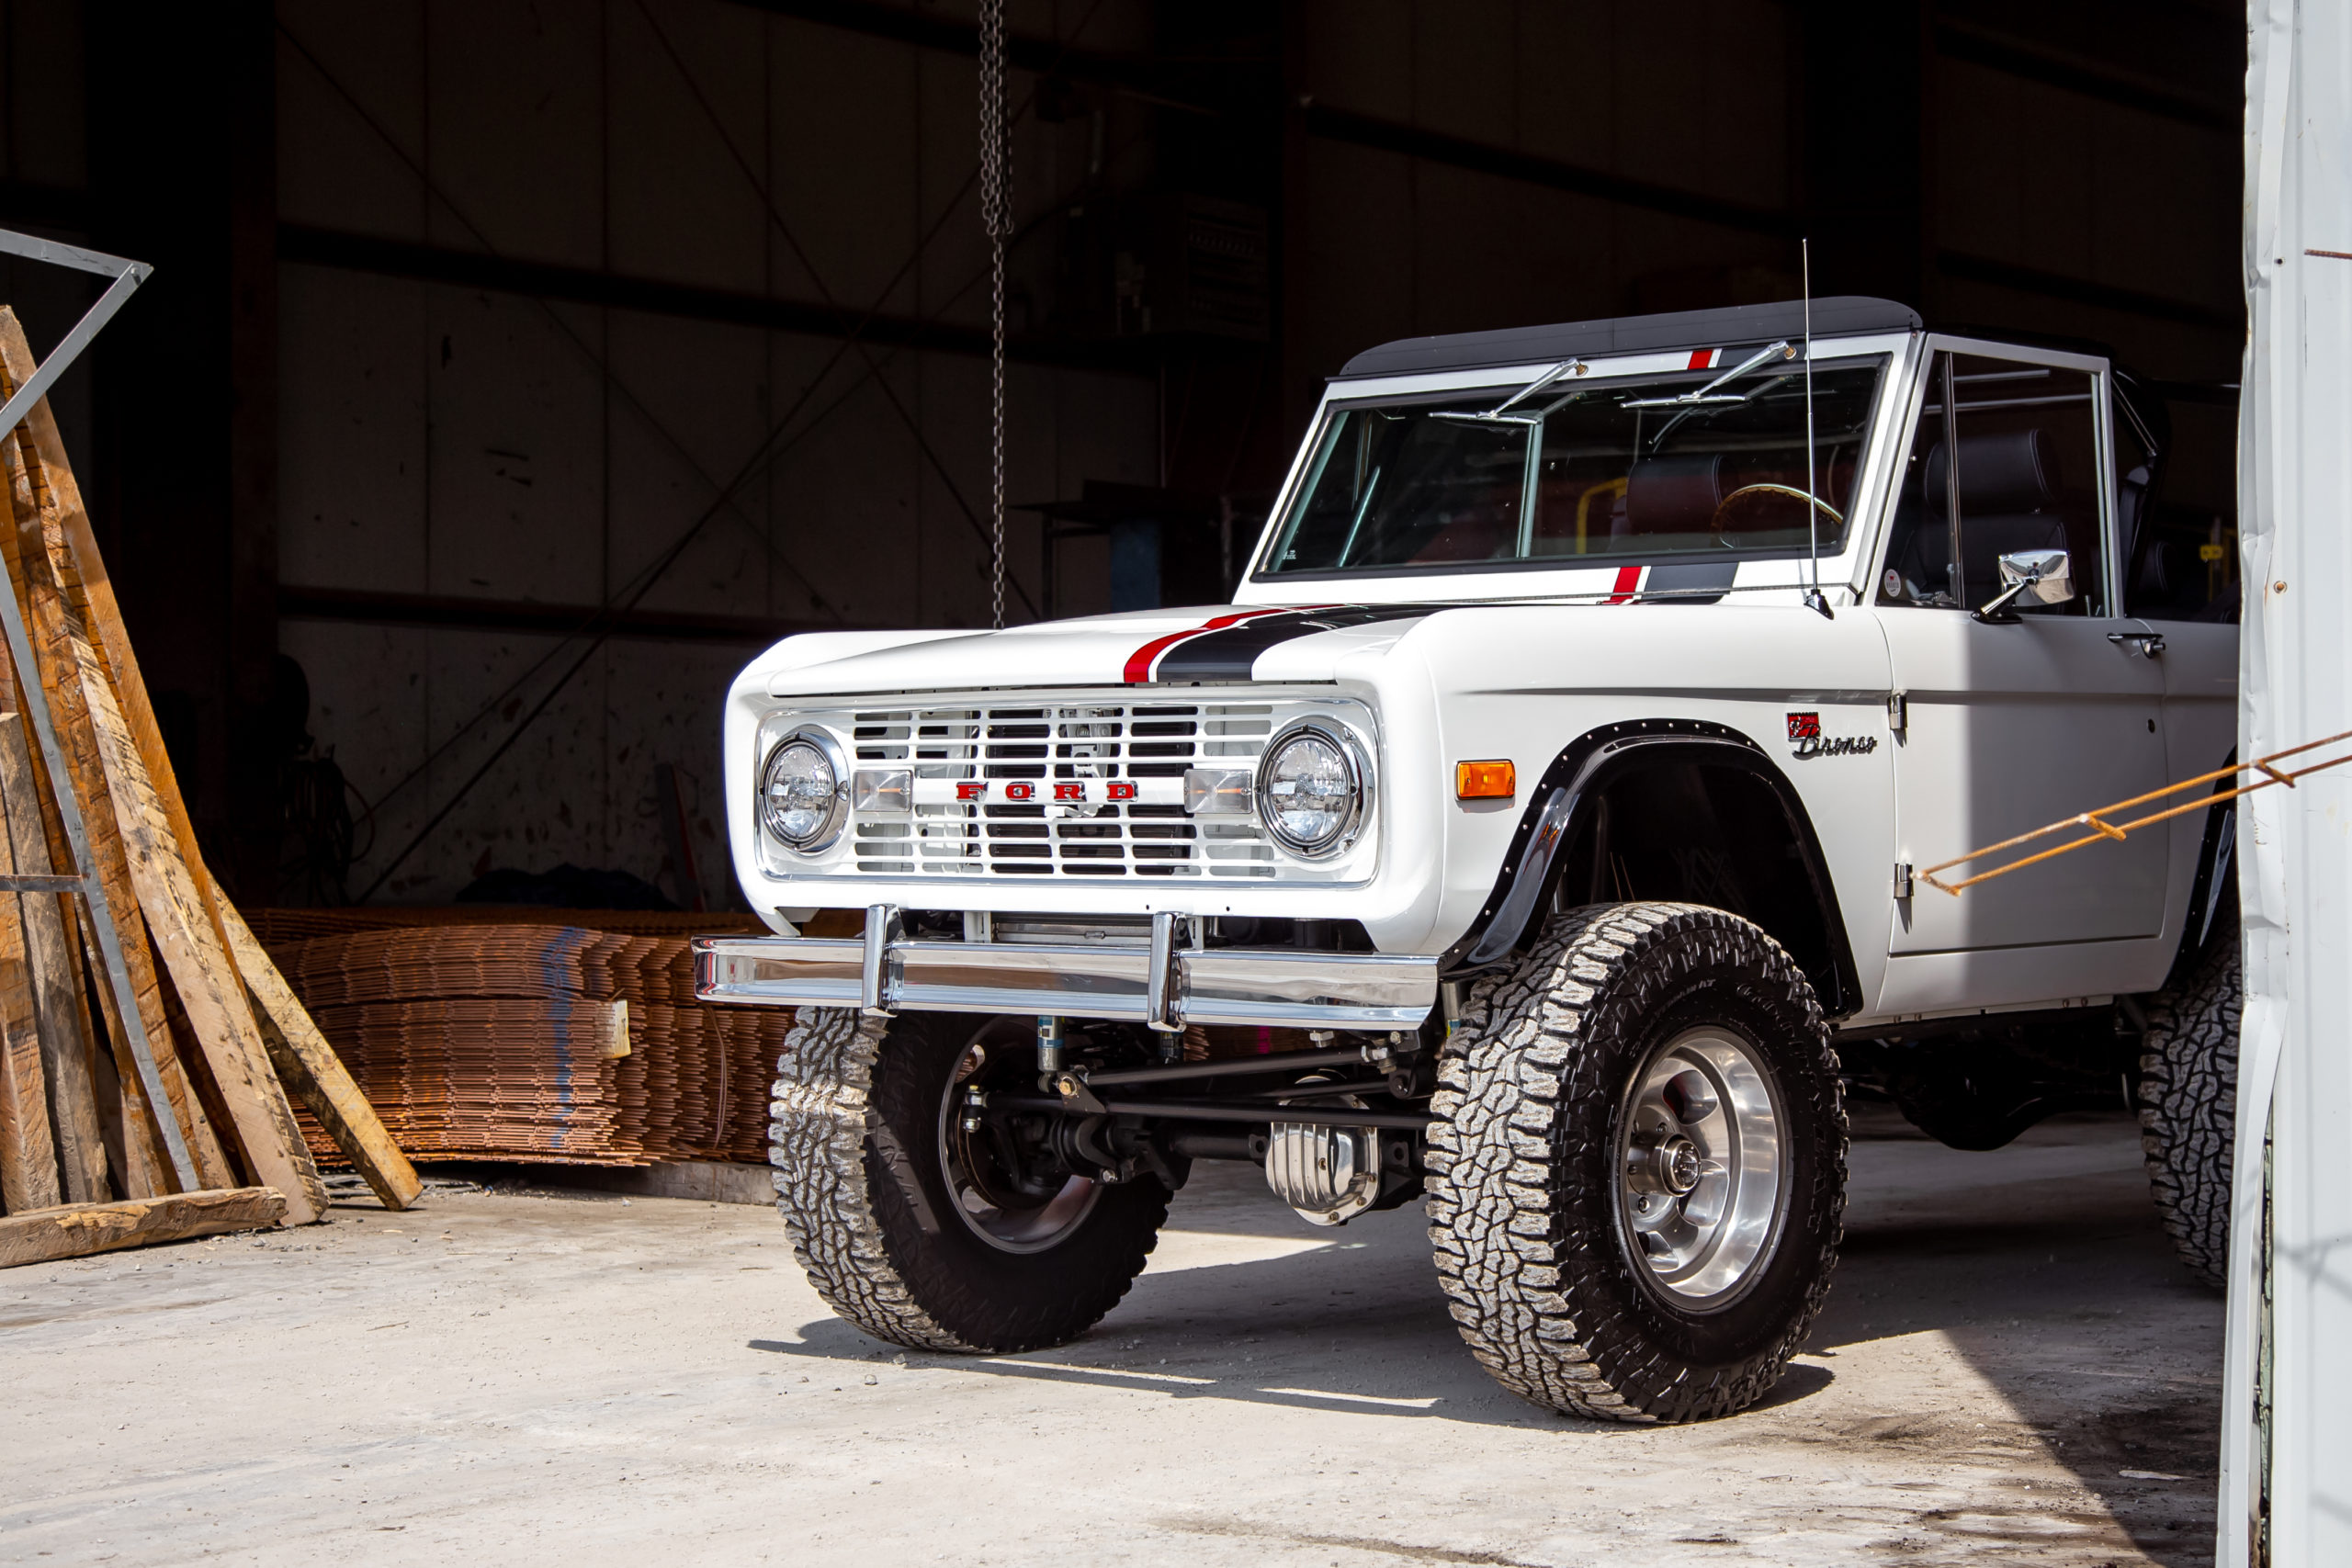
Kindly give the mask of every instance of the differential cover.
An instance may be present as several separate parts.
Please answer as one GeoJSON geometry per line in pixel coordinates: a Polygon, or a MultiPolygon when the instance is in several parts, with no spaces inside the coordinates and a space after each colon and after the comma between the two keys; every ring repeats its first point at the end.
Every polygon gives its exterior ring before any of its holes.
{"type": "Polygon", "coordinates": [[[1335,1226],[1370,1208],[1378,1195],[1380,1181],[1377,1136],[1373,1129],[1277,1122],[1272,1124],[1264,1168],[1271,1190],[1311,1224],[1335,1226]]]}

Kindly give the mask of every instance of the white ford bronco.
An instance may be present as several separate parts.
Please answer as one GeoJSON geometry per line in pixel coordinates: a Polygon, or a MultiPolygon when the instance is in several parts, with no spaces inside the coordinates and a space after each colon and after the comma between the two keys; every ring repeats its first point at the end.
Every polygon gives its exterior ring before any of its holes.
{"type": "Polygon", "coordinates": [[[764,652],[732,685],[724,733],[734,869],[775,937],[696,942],[702,998],[800,1009],[775,1090],[775,1179],[799,1258],[828,1303],[872,1336],[935,1351],[1013,1351],[1079,1335],[1126,1292],[1195,1160],[1257,1163],[1275,1198],[1317,1225],[1424,1198],[1439,1279],[1472,1352],[1513,1392],[1562,1412],[1667,1422],[1733,1413],[1770,1390],[1823,1303],[1841,1235],[1849,1089],[1883,1095],[1949,1144],[1991,1148],[2052,1110],[2141,1095],[2160,1201],[2192,1263],[2215,1264],[2236,1001],[2228,811],[2211,810],[1950,896],[1914,869],[2222,764],[2233,750],[2237,594],[2218,541],[2166,523],[2154,498],[2168,439],[2162,407],[2101,354],[1933,333],[1900,304],[1839,299],[1397,342],[1358,355],[1331,383],[1231,603],[971,631],[798,635],[764,652]]]}

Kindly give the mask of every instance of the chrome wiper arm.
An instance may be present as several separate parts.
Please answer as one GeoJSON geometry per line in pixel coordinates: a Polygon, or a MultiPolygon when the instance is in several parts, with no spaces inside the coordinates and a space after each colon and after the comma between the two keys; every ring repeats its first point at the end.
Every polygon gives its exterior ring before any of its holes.
{"type": "Polygon", "coordinates": [[[1532,413],[1511,414],[1508,411],[1534,394],[1549,387],[1579,366],[1581,361],[1572,358],[1556,364],[1490,410],[1481,412],[1435,411],[1433,417],[1458,422],[1522,425],[1536,424],[1576,394],[1572,393],[1532,413]]]}
{"type": "Polygon", "coordinates": [[[1726,395],[1708,399],[1704,403],[1684,404],[1664,423],[1649,441],[1653,453],[1662,446],[1666,439],[1681,423],[1708,407],[1718,407],[1752,400],[1792,378],[1791,374],[1782,374],[1763,382],[1747,393],[1736,396],[1726,395]]]}
{"type": "Polygon", "coordinates": [[[1542,425],[1551,413],[1585,394],[1590,389],[1577,388],[1535,410],[1513,413],[1504,413],[1494,412],[1432,411],[1431,418],[1481,425],[1497,425],[1526,428],[1542,425]]]}
{"type": "Polygon", "coordinates": [[[1576,367],[1580,362],[1572,358],[1557,364],[1488,412],[1489,417],[1501,415],[1516,404],[1548,387],[1576,367]]]}
{"type": "Polygon", "coordinates": [[[1718,395],[1718,389],[1755,370],[1775,358],[1793,358],[1795,351],[1789,340],[1781,340],[1760,350],[1703,387],[1693,391],[1666,397],[1629,400],[1618,406],[1625,408],[1693,407],[1712,403],[1736,403],[1747,400],[1756,393],[1718,395]]]}

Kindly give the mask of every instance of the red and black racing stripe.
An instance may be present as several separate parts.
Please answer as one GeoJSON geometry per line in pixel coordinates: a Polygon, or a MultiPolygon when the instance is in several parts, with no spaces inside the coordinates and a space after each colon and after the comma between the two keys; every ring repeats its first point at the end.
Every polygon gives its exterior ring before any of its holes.
{"type": "Polygon", "coordinates": [[[1396,605],[1378,607],[1358,605],[1244,611],[1213,618],[1199,626],[1165,636],[1141,647],[1125,661],[1125,682],[1250,681],[1259,655],[1282,643],[1321,632],[1393,620],[1422,618],[1433,612],[1433,606],[1396,605]]]}
{"type": "Polygon", "coordinates": [[[1127,684],[1143,683],[1152,680],[1152,665],[1171,649],[1185,642],[1256,618],[1299,613],[1277,608],[1240,611],[1212,618],[1200,626],[1163,636],[1138,648],[1125,660],[1123,678],[1127,684]]]}

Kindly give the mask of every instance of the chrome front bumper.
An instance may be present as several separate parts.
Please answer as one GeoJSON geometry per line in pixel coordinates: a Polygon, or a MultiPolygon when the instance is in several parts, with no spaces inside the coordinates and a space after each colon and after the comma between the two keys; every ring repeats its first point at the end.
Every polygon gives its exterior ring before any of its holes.
{"type": "Polygon", "coordinates": [[[878,1016],[906,1010],[1052,1015],[1125,1021],[1172,1032],[1191,1023],[1390,1031],[1417,1028],[1436,1002],[1438,980],[1436,957],[1270,950],[1177,948],[1170,916],[1157,917],[1150,947],[906,941],[887,909],[870,912],[865,939],[695,937],[695,993],[701,1001],[858,1009],[878,1016]]]}

